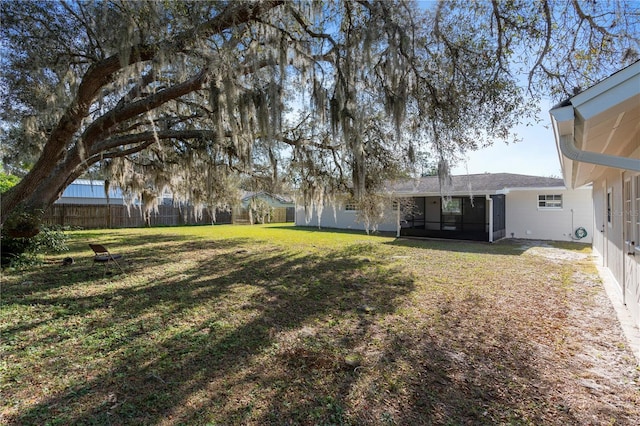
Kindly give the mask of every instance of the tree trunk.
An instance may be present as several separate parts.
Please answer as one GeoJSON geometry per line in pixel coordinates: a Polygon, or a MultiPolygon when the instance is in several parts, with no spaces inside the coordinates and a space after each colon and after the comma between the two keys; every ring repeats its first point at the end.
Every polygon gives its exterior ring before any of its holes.
{"type": "Polygon", "coordinates": [[[9,234],[19,228],[27,233],[33,233],[39,227],[45,211],[60,197],[65,188],[88,168],[89,164],[84,163],[76,156],[68,158],[63,163],[58,162],[61,155],[43,155],[28,174],[18,184],[2,195],[1,204],[1,224],[4,232],[9,234]],[[27,228],[32,227],[31,232],[27,228]]]}

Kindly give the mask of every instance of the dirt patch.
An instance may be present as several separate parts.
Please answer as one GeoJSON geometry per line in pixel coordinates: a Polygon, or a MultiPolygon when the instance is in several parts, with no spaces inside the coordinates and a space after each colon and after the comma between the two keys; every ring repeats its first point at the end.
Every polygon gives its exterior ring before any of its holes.
{"type": "Polygon", "coordinates": [[[589,254],[557,247],[551,243],[543,241],[529,241],[527,242],[523,241],[520,246],[525,255],[538,256],[554,261],[577,261],[584,260],[590,257],[589,254]]]}
{"type": "Polygon", "coordinates": [[[521,245],[525,255],[541,257],[557,263],[568,262],[578,266],[571,276],[565,313],[566,319],[563,340],[556,348],[562,363],[541,361],[542,370],[554,376],[558,387],[552,392],[556,392],[561,405],[572,414],[580,424],[606,424],[607,413],[611,413],[609,424],[635,424],[638,414],[637,408],[640,404],[640,363],[630,350],[613,306],[606,294],[590,254],[559,248],[543,242],[534,242],[521,245]],[[618,419],[614,414],[629,408],[630,401],[636,406],[629,419],[618,419]]]}
{"type": "Polygon", "coordinates": [[[636,361],[628,346],[618,321],[613,307],[596,275],[577,273],[573,278],[572,296],[568,308],[567,334],[568,344],[565,362],[566,366],[561,373],[567,377],[560,391],[571,406],[583,407],[580,418],[585,424],[592,423],[595,418],[603,418],[606,412],[615,412],[630,402],[634,402],[637,408],[640,404],[640,376],[636,361]],[[571,377],[574,381],[573,385],[569,385],[571,377]]]}

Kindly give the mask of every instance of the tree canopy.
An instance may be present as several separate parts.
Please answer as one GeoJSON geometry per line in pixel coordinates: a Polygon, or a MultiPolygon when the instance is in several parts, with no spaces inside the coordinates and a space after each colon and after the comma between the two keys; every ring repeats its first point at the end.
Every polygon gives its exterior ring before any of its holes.
{"type": "Polygon", "coordinates": [[[140,198],[149,210],[166,187],[179,200],[212,210],[233,204],[239,188],[276,191],[289,187],[297,189],[305,204],[319,208],[336,194],[348,193],[358,199],[380,188],[385,181],[410,176],[426,152],[438,163],[440,172],[446,174],[448,162],[460,152],[515,138],[510,129],[534,116],[540,96],[563,98],[638,59],[640,10],[634,1],[450,1],[435,3],[361,0],[241,1],[44,1],[2,2],[1,21],[2,156],[7,170],[24,178],[2,196],[2,222],[15,211],[42,212],[79,176],[94,174],[140,198]]]}

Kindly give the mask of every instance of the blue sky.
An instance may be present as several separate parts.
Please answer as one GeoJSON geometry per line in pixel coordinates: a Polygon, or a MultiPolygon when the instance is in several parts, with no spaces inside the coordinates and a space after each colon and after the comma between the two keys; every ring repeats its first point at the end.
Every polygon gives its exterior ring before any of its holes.
{"type": "MultiPolygon", "coordinates": [[[[540,122],[536,124],[518,126],[515,130],[521,142],[507,144],[502,141],[496,140],[490,147],[467,153],[467,161],[462,161],[452,167],[451,173],[455,175],[461,174],[496,173],[504,172],[547,177],[562,177],[562,173],[550,119],[549,111],[553,105],[550,99],[543,98],[538,116],[540,122]]],[[[425,10],[438,4],[435,0],[417,0],[417,4],[425,10]]],[[[521,77],[522,86],[526,86],[526,75],[521,77]]]]}
{"type": "Polygon", "coordinates": [[[544,105],[539,113],[540,123],[528,126],[524,125],[518,126],[515,130],[522,142],[507,144],[501,141],[496,141],[490,147],[467,153],[467,162],[461,162],[452,168],[452,174],[456,175],[460,174],[497,173],[503,172],[548,177],[562,177],[562,173],[549,114],[550,105],[544,105]]]}

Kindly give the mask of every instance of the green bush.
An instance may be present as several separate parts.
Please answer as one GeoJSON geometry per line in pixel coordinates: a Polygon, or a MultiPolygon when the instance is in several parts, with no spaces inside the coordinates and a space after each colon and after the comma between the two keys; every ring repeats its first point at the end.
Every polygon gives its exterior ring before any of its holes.
{"type": "Polygon", "coordinates": [[[67,241],[68,237],[60,227],[43,227],[39,233],[33,237],[29,238],[13,238],[2,234],[1,241],[2,265],[17,268],[21,268],[42,263],[44,254],[68,251],[67,241]]]}
{"type": "Polygon", "coordinates": [[[20,180],[20,178],[16,176],[2,172],[0,172],[0,193],[4,193],[5,192],[9,189],[17,184],[20,180]]]}

